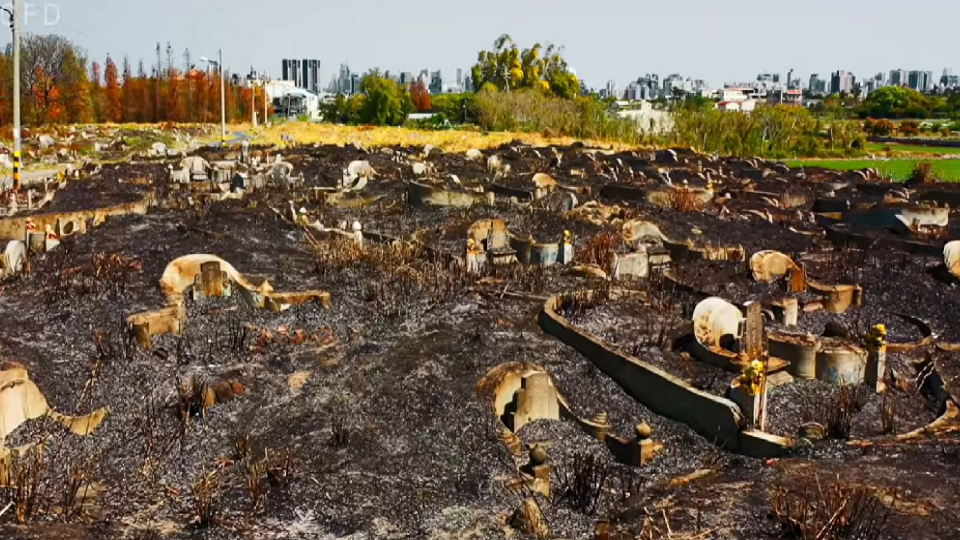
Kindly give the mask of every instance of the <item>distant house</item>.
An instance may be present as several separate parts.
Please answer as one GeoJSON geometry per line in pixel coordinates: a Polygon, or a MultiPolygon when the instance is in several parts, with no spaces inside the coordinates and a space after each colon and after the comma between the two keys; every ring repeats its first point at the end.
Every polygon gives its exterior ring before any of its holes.
{"type": "Polygon", "coordinates": [[[672,129],[673,125],[672,119],[669,112],[667,111],[654,108],[651,102],[641,100],[627,103],[625,102],[618,102],[615,104],[617,109],[616,114],[618,117],[632,120],[637,124],[638,130],[642,133],[655,134],[662,134],[672,129]]]}
{"type": "Polygon", "coordinates": [[[716,108],[725,111],[750,112],[756,109],[757,100],[753,99],[747,99],[749,100],[737,101],[721,101],[716,104],[716,108]]]}
{"type": "Polygon", "coordinates": [[[768,101],[772,104],[779,104],[799,106],[803,106],[803,91],[800,89],[789,89],[787,90],[776,90],[771,92],[768,96],[768,101]]]}
{"type": "Polygon", "coordinates": [[[272,81],[265,84],[266,92],[272,103],[276,115],[283,117],[295,117],[306,116],[311,120],[320,120],[320,104],[323,98],[319,94],[297,87],[293,81],[272,81]]]}

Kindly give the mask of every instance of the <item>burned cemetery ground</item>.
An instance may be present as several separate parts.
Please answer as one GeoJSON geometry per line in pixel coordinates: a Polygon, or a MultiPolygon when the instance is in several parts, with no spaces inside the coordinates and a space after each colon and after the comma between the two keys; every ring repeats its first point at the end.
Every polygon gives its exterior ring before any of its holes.
{"type": "MultiPolygon", "coordinates": [[[[831,253],[805,262],[809,274],[826,283],[856,283],[864,287],[864,304],[845,314],[802,313],[798,331],[821,335],[830,321],[855,333],[884,321],[893,343],[919,340],[916,327],[889,312],[921,317],[947,342],[960,342],[959,287],[936,271],[937,260],[892,249],[859,251],[830,244],[808,213],[827,182],[863,183],[859,174],[787,171],[768,163],[721,160],[690,154],[616,153],[573,147],[550,149],[510,145],[472,157],[417,148],[300,147],[283,150],[255,148],[264,160],[281,154],[303,178],[303,185],[271,184],[238,200],[206,203],[168,185],[165,172],[174,159],[104,165],[70,181],[40,213],[90,210],[157,195],[146,215],[115,216],[30,261],[29,273],[0,282],[0,352],[5,361],[23,363],[53,409],[78,416],[105,406],[108,416],[93,434],[77,437],[51,421],[28,421],[5,441],[7,448],[45,440],[42,461],[32,460],[34,507],[19,526],[13,512],[2,516],[4,538],[504,538],[517,535],[507,521],[526,495],[507,489],[518,465],[500,441],[490,402],[475,387],[489,371],[509,361],[544,367],[574,414],[586,419],[608,414],[612,433],[628,438],[645,422],[663,450],[645,467],[626,466],[569,420],[536,420],[517,431],[522,443],[543,443],[550,459],[553,498],[536,498],[554,538],[591,538],[599,521],[640,538],[668,538],[666,530],[701,538],[778,538],[787,530],[777,514],[779,496],[815,502],[817,481],[852,494],[863,487],[872,506],[856,519],[885,524],[877,538],[949,538],[960,526],[948,502],[960,499],[957,439],[898,444],[892,437],[926,425],[942,414],[943,400],[917,387],[917,362],[932,360],[946,379],[957,376],[958,355],[930,347],[889,355],[887,394],[852,397],[820,381],[796,381],[771,389],[768,432],[791,436],[807,421],[830,423],[842,400],[857,399],[846,438],[871,440],[869,447],[834,439],[803,445],[790,459],[760,460],[725,452],[687,425],[652,412],[575,350],[544,333],[536,322],[547,295],[595,290],[599,297],[564,307],[570,323],[710,394],[723,395],[734,374],[700,362],[686,350],[692,311],[701,295],[767,302],[785,292],[784,283],[753,283],[746,261],[676,261],[672,281],[659,276],[612,281],[596,275],[608,261],[603,248],[624,256],[630,249],[618,239],[627,219],[650,220],[671,240],[715,247],[743,246],[747,256],[771,248],[795,257],[831,253]],[[329,291],[330,307],[307,303],[278,313],[250,308],[239,294],[195,302],[187,296],[182,334],[157,336],[145,351],[127,333],[125,317],[167,305],[158,281],[170,261],[195,252],[221,256],[255,285],[267,280],[277,292],[329,291]],[[489,265],[472,275],[459,265],[469,226],[481,219],[503,219],[513,235],[557,243],[570,230],[578,260],[564,266],[489,265]],[[533,173],[547,173],[563,187],[575,189],[581,207],[568,214],[536,202],[528,209],[500,195],[495,205],[461,209],[412,207],[405,198],[407,181],[463,190],[492,184],[531,192],[533,173]],[[598,195],[609,183],[650,191],[671,182],[703,190],[708,172],[717,192],[732,195],[697,210],[658,207],[641,197],[616,200],[598,195]],[[315,188],[335,188],[350,162],[367,159],[378,174],[345,205],[323,200],[315,188]],[[365,231],[413,241],[397,245],[326,236],[291,223],[300,211],[328,228],[359,221],[365,231]],[[806,195],[811,201],[798,209],[768,208],[781,222],[746,211],[764,206],[741,192],[750,189],[806,195]],[[644,296],[605,298],[613,288],[641,291],[644,296]],[[563,481],[579,478],[590,502],[563,481]],[[487,163],[493,154],[510,170],[487,163]]],[[[203,148],[210,162],[231,155],[203,148]]],[[[4,506],[16,491],[0,487],[4,506]]]]}

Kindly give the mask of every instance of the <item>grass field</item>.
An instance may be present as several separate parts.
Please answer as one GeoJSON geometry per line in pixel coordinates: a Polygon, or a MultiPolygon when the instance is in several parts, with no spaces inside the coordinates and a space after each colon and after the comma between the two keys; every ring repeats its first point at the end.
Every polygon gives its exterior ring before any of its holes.
{"type": "MultiPolygon", "coordinates": [[[[342,145],[355,141],[369,148],[385,146],[433,146],[449,152],[461,152],[471,149],[486,150],[517,140],[536,146],[568,145],[578,140],[570,137],[545,137],[539,134],[525,133],[490,132],[460,130],[431,131],[392,127],[374,127],[370,126],[352,127],[301,122],[276,124],[269,128],[258,127],[249,131],[254,143],[277,144],[281,143],[281,134],[291,135],[297,143],[304,144],[316,143],[342,145]]],[[[616,143],[583,140],[586,145],[603,148],[626,149],[631,147],[616,143]]],[[[249,130],[249,125],[231,126],[231,131],[249,130]]]]}
{"type": "Polygon", "coordinates": [[[941,147],[899,144],[871,143],[867,143],[867,151],[873,153],[891,151],[889,152],[905,153],[935,155],[947,155],[956,154],[960,155],[960,148],[941,147]]]}
{"type": "MultiPolygon", "coordinates": [[[[925,160],[917,159],[902,159],[885,161],[873,160],[789,160],[785,162],[790,168],[805,167],[819,167],[837,170],[856,170],[868,168],[873,168],[879,171],[880,173],[898,180],[904,180],[908,178],[917,164],[925,160]]],[[[955,181],[960,182],[960,160],[928,160],[932,164],[934,177],[944,181],[955,181]]]]}

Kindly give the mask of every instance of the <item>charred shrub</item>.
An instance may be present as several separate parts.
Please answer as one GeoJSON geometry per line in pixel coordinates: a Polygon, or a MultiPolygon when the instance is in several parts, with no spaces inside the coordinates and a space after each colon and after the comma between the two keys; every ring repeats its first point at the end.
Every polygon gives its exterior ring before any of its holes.
{"type": "Polygon", "coordinates": [[[683,213],[691,213],[697,211],[700,205],[696,192],[686,187],[679,187],[668,192],[667,201],[667,207],[673,210],[683,213]]]}
{"type": "Polygon", "coordinates": [[[932,163],[925,161],[917,163],[911,173],[909,180],[909,184],[922,184],[934,182],[936,181],[933,174],[933,168],[932,163]]]}
{"type": "Polygon", "coordinates": [[[94,282],[96,291],[100,294],[116,300],[125,294],[132,272],[141,271],[142,267],[139,262],[129,257],[116,253],[109,254],[105,253],[96,253],[92,256],[90,272],[94,282]]]}
{"type": "Polygon", "coordinates": [[[616,258],[615,252],[620,243],[620,239],[618,235],[612,232],[599,232],[590,238],[582,250],[578,252],[576,258],[578,263],[588,265],[595,265],[609,274],[613,272],[616,258]]]}
{"type": "Polygon", "coordinates": [[[350,429],[347,423],[345,416],[338,414],[333,417],[331,421],[331,437],[330,442],[333,447],[338,448],[344,448],[350,443],[350,429]]]}
{"type": "Polygon", "coordinates": [[[862,385],[844,385],[839,388],[836,394],[827,404],[825,408],[825,416],[822,422],[826,429],[826,438],[840,440],[849,440],[852,423],[855,417],[862,412],[870,394],[868,386],[862,385]]]}
{"type": "Polygon", "coordinates": [[[92,331],[97,360],[102,361],[120,360],[129,362],[135,358],[137,349],[136,339],[132,330],[125,320],[121,319],[110,329],[101,329],[92,331]]]}
{"type": "Polygon", "coordinates": [[[771,500],[772,515],[779,529],[780,537],[798,540],[842,540],[846,539],[877,540],[885,530],[890,511],[876,496],[864,487],[846,485],[839,481],[831,485],[822,485],[818,477],[812,483],[799,489],[778,488],[774,490],[771,500]]]}
{"type": "Polygon", "coordinates": [[[180,382],[177,387],[179,400],[178,401],[181,418],[186,422],[192,418],[203,417],[206,409],[213,405],[215,400],[215,393],[199,374],[195,374],[190,377],[180,382]]]}
{"type": "Polygon", "coordinates": [[[578,453],[557,469],[558,486],[557,497],[571,504],[577,510],[587,515],[593,515],[598,509],[607,480],[609,472],[608,466],[593,454],[578,453]]]}
{"type": "Polygon", "coordinates": [[[40,511],[44,500],[44,494],[49,482],[47,467],[42,448],[38,445],[21,456],[12,451],[0,463],[0,485],[4,486],[1,490],[0,502],[5,507],[12,505],[13,515],[17,523],[22,525],[29,522],[34,515],[40,511]]]}
{"type": "Polygon", "coordinates": [[[191,492],[192,496],[194,519],[198,527],[205,528],[215,524],[219,510],[220,488],[218,479],[215,473],[209,475],[201,473],[201,476],[195,480],[191,487],[191,492]]]}

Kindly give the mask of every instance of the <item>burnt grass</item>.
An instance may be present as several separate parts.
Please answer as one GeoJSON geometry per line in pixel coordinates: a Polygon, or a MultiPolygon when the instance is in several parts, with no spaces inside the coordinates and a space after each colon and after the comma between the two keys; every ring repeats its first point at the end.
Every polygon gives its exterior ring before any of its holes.
{"type": "MultiPolygon", "coordinates": [[[[81,438],[48,421],[28,421],[5,441],[8,447],[46,440],[34,512],[20,525],[11,511],[0,518],[4,538],[503,538],[517,535],[506,522],[524,496],[505,488],[519,465],[498,440],[490,403],[476,393],[477,381],[506,361],[528,362],[545,368],[574,412],[585,419],[606,412],[615,433],[632,438],[636,424],[646,422],[664,450],[646,467],[626,467],[569,421],[536,420],[517,433],[524,443],[545,443],[556,482],[582,455],[594,455],[606,478],[594,514],[586,515],[560,496],[538,499],[554,538],[590,538],[599,519],[639,536],[646,522],[669,516],[671,529],[710,538],[778,538],[781,529],[769,518],[772,491],[779,486],[813,485],[818,477],[899,495],[880,538],[949,538],[960,524],[948,504],[960,497],[956,439],[896,446],[879,422],[883,396],[871,396],[853,423],[851,438],[869,438],[877,444],[863,448],[832,440],[804,446],[790,459],[760,460],[725,452],[684,424],[651,412],[577,352],[544,333],[535,322],[546,295],[610,286],[645,291],[651,303],[628,298],[597,303],[568,316],[572,323],[706,391],[720,396],[735,375],[703,364],[686,354],[677,340],[686,330],[697,297],[656,278],[611,283],[561,267],[498,266],[470,276],[449,261],[463,253],[466,229],[478,219],[504,219],[513,233],[555,242],[569,229],[579,251],[597,234],[617,232],[624,218],[650,219],[671,239],[699,238],[713,245],[814,253],[832,249],[823,237],[799,234],[736,210],[686,213],[627,201],[596,201],[622,206],[608,221],[597,213],[523,209],[501,198],[494,207],[464,209],[410,208],[403,198],[413,159],[424,159],[433,166],[424,182],[438,184],[454,173],[466,184],[490,184],[485,158],[499,154],[512,172],[496,183],[525,190],[533,173],[547,172],[562,184],[599,190],[611,182],[649,186],[653,155],[560,148],[561,164],[552,163],[553,151],[508,145],[471,162],[463,156],[405,148],[369,152],[351,147],[296,148],[280,152],[304,177],[304,187],[273,186],[240,200],[193,207],[165,184],[165,159],[145,164],[115,164],[67,185],[44,211],[89,210],[157,193],[158,204],[143,216],[113,217],[30,261],[30,273],[0,283],[1,359],[23,363],[51,406],[64,414],[85,414],[104,406],[109,412],[97,431],[81,438]],[[239,296],[186,302],[187,319],[180,336],[155,336],[148,351],[126,339],[125,316],[165,305],[158,282],[168,262],[194,252],[219,255],[254,283],[266,280],[278,291],[324,290],[333,296],[328,309],[308,303],[277,313],[249,308],[239,296]],[[315,248],[300,229],[273,212],[289,213],[290,203],[327,226],[360,220],[365,230],[418,241],[407,248],[323,240],[315,248]],[[359,195],[376,201],[353,209],[315,201],[309,188],[336,186],[343,169],[354,159],[368,159],[379,174],[359,195]],[[182,411],[180,390],[187,382],[232,388],[213,407],[182,411]],[[76,512],[65,508],[65,487],[76,470],[85,470],[86,499],[76,512]],[[116,253],[114,272],[104,272],[103,261],[116,253]],[[698,471],[708,471],[696,480],[677,481],[698,471]]],[[[867,254],[837,249],[852,261],[809,266],[823,278],[851,278],[864,287],[864,307],[836,318],[854,329],[886,321],[893,341],[916,339],[909,326],[898,326],[887,313],[894,310],[927,319],[944,339],[960,342],[960,291],[934,271],[934,260],[895,251],[867,254]]],[[[783,285],[753,283],[742,262],[693,262],[676,268],[680,282],[736,302],[775,298],[783,285]]],[[[778,386],[771,391],[771,432],[792,436],[803,422],[816,421],[837,390],[814,380],[778,386]]],[[[909,385],[892,392],[900,434],[933,421],[943,406],[909,385]]],[[[695,167],[722,167],[738,190],[745,165],[682,154],[671,175],[700,186],[695,167]]],[[[892,355],[889,370],[909,383],[925,350],[892,355]]],[[[782,175],[800,192],[816,193],[827,173],[791,174],[782,175]]],[[[828,321],[813,313],[802,328],[815,333],[828,321]]],[[[939,355],[948,372],[955,373],[956,355],[939,355]]],[[[223,156],[204,148],[207,160],[223,156]]],[[[767,177],[763,191],[778,185],[767,177]]]]}

